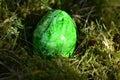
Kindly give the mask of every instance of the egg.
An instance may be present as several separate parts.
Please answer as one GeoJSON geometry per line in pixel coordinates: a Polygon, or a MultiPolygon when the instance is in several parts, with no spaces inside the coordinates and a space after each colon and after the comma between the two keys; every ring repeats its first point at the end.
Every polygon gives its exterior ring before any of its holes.
{"type": "Polygon", "coordinates": [[[73,54],[76,44],[76,39],[77,41],[76,35],[77,37],[76,32],[76,30],[74,22],[70,16],[69,14],[62,10],[54,10],[56,11],[51,11],[46,14],[41,18],[36,27],[33,34],[33,47],[34,51],[38,53],[41,56],[45,56],[62,55],[64,57],[69,57],[73,54]]]}

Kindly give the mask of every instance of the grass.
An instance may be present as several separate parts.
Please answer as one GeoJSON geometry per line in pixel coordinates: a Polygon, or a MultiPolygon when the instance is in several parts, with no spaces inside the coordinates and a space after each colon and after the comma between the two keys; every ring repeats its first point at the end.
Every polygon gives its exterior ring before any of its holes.
{"type": "Polygon", "coordinates": [[[49,80],[103,80],[118,80],[120,77],[120,69],[119,71],[120,63],[120,28],[119,20],[120,14],[119,3],[120,1],[118,0],[113,1],[103,0],[92,1],[90,2],[86,0],[77,1],[71,0],[69,2],[66,0],[63,1],[59,0],[25,0],[27,1],[21,0],[0,0],[0,55],[0,79],[3,80],[49,80]],[[76,28],[77,30],[77,43],[76,48],[72,57],[68,58],[64,58],[60,56],[53,56],[52,58],[46,59],[40,57],[36,55],[32,48],[32,40],[33,32],[39,19],[47,12],[51,10],[52,9],[62,9],[66,11],[71,15],[75,22],[77,26],[76,28]]]}

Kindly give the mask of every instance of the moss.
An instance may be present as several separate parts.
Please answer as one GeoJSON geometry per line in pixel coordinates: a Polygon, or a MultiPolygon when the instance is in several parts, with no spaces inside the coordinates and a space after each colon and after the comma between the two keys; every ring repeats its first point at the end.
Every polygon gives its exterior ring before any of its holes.
{"type": "Polygon", "coordinates": [[[120,63],[120,43],[119,38],[120,32],[119,15],[119,4],[118,6],[119,0],[112,1],[104,0],[91,1],[85,0],[76,1],[72,0],[68,1],[68,0],[63,1],[61,0],[11,0],[13,1],[7,0],[0,0],[0,79],[19,80],[38,80],[36,79],[43,80],[78,80],[90,80],[94,79],[96,80],[100,79],[105,80],[112,80],[114,79],[118,80],[120,77],[120,69],[119,71],[120,63]],[[43,15],[47,12],[51,10],[52,9],[63,9],[71,15],[75,22],[77,26],[76,28],[77,30],[77,44],[76,49],[73,56],[69,58],[65,58],[56,56],[48,59],[42,58],[41,58],[34,53],[32,47],[32,41],[33,31],[35,28],[37,23],[43,15]]]}

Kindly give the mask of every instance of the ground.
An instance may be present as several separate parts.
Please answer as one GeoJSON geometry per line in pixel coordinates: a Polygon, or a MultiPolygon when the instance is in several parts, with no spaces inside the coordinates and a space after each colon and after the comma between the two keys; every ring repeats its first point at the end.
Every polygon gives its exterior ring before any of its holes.
{"type": "Polygon", "coordinates": [[[0,79],[3,80],[118,80],[120,77],[120,69],[119,71],[120,63],[120,22],[119,24],[120,18],[120,0],[95,0],[97,1],[91,0],[90,2],[87,0],[52,0],[0,0],[0,68],[0,79]],[[61,56],[53,56],[46,59],[37,55],[37,51],[35,53],[32,47],[32,42],[33,32],[38,22],[44,14],[45,14],[51,10],[55,10],[56,9],[61,9],[67,12],[72,18],[75,21],[77,33],[77,42],[75,50],[73,54],[70,58],[65,58],[61,56]]]}

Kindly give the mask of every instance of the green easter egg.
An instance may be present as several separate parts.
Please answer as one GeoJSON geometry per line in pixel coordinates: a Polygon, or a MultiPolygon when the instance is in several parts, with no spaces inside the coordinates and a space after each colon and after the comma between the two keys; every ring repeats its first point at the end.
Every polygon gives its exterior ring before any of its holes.
{"type": "Polygon", "coordinates": [[[47,56],[54,55],[61,55],[65,57],[70,57],[72,55],[75,48],[76,42],[76,32],[75,25],[72,19],[65,11],[59,10],[54,10],[56,11],[52,11],[48,13],[44,16],[43,17],[39,22],[37,25],[36,29],[34,30],[33,39],[33,47],[36,52],[38,52],[39,55],[43,55],[47,56]]]}

